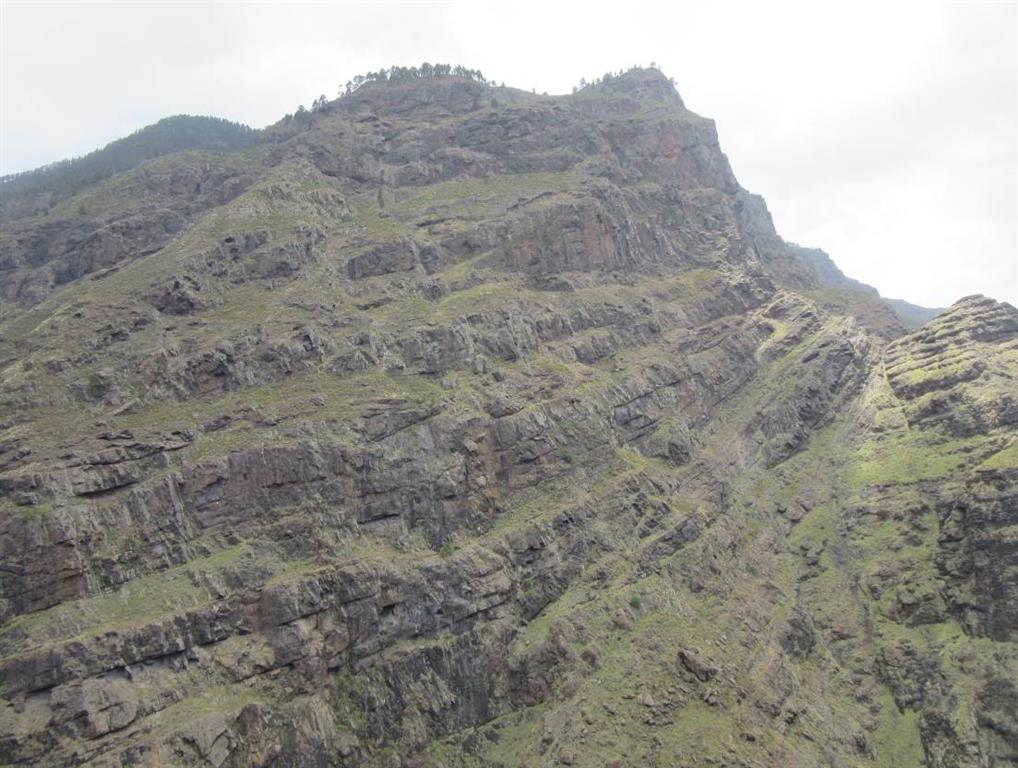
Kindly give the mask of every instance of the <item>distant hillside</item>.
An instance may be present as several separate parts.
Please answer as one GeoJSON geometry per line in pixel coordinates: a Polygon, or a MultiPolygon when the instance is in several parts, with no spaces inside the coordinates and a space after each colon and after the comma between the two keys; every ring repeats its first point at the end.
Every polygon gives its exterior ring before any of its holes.
{"type": "MultiPolygon", "coordinates": [[[[838,305],[843,311],[847,311],[846,304],[857,305],[861,302],[869,305],[871,313],[877,301],[891,309],[901,325],[908,330],[915,330],[945,310],[941,308],[928,308],[912,304],[906,301],[882,297],[875,288],[845,275],[827,253],[820,249],[790,245],[791,250],[800,260],[813,269],[822,287],[828,291],[828,303],[838,305]],[[859,291],[866,296],[849,295],[859,291]]],[[[854,315],[859,313],[859,307],[855,305],[854,315]]]]}
{"type": "Polygon", "coordinates": [[[903,300],[897,299],[884,298],[885,302],[891,307],[909,330],[915,330],[931,320],[939,314],[947,310],[944,308],[931,308],[919,306],[903,300]]]}
{"type": "Polygon", "coordinates": [[[0,177],[1,194],[0,213],[7,214],[13,209],[44,209],[58,201],[71,196],[91,185],[130,169],[147,160],[186,149],[209,149],[230,150],[249,146],[257,141],[258,132],[248,126],[219,118],[206,116],[177,115],[165,118],[128,136],[78,158],[56,162],[31,171],[0,177]]]}
{"type": "Polygon", "coordinates": [[[861,291],[873,295],[878,295],[878,291],[873,287],[852,278],[846,276],[826,252],[821,249],[791,245],[793,252],[816,272],[821,284],[826,287],[837,288],[847,288],[861,291]]]}

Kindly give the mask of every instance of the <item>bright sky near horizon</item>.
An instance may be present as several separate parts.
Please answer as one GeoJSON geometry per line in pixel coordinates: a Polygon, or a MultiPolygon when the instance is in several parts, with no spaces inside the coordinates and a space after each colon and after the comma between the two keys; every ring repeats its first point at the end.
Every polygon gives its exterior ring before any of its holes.
{"type": "Polygon", "coordinates": [[[643,3],[418,2],[414,3],[76,2],[0,0],[0,174],[20,171],[91,150],[169,114],[211,114],[261,127],[324,93],[331,98],[352,75],[392,65],[441,61],[481,69],[489,79],[540,92],[566,93],[581,79],[653,61],[674,78],[688,108],[716,120],[722,144],[743,187],[765,196],[779,232],[788,240],[825,249],[848,275],[876,286],[883,295],[941,307],[968,293],[983,293],[1018,305],[1018,0],[951,2],[699,2],[643,3]]]}

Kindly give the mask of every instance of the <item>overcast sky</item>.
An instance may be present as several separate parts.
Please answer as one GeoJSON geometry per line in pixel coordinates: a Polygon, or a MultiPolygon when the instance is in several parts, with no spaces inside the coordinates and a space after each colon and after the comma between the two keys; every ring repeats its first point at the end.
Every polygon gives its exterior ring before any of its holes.
{"type": "Polygon", "coordinates": [[[353,75],[390,65],[440,61],[480,68],[488,78],[540,92],[567,93],[579,79],[654,61],[674,79],[688,107],[716,120],[722,143],[743,186],[764,196],[785,239],[826,249],[847,274],[876,286],[883,294],[931,306],[943,306],[975,291],[1018,303],[1018,1],[936,3],[642,3],[631,0],[615,3],[341,3],[57,2],[0,0],[0,173],[15,172],[88,151],[169,114],[212,114],[262,127],[323,93],[331,97],[353,75]]]}

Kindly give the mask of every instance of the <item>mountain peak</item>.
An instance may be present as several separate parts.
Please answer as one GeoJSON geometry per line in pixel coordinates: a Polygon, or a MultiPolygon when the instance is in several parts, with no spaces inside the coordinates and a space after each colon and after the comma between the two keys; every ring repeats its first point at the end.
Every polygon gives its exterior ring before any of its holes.
{"type": "Polygon", "coordinates": [[[951,310],[969,308],[976,309],[999,305],[997,304],[1001,303],[981,293],[976,293],[964,296],[960,298],[951,305],[951,310]]]}
{"type": "Polygon", "coordinates": [[[675,86],[674,81],[655,67],[636,67],[616,74],[609,73],[594,81],[578,91],[579,94],[596,95],[600,94],[623,95],[636,98],[642,101],[653,102],[668,106],[684,108],[684,104],[675,86]]]}
{"type": "Polygon", "coordinates": [[[396,80],[379,80],[366,83],[352,92],[330,103],[328,108],[348,112],[378,111],[393,115],[410,115],[423,109],[446,110],[455,113],[470,111],[490,101],[491,86],[484,82],[465,77],[449,75],[443,76],[396,80]]]}
{"type": "Polygon", "coordinates": [[[928,327],[936,326],[949,328],[954,332],[967,332],[979,337],[997,337],[1003,334],[1018,334],[1018,309],[1005,302],[999,301],[981,294],[973,294],[961,298],[932,321],[928,327]]]}

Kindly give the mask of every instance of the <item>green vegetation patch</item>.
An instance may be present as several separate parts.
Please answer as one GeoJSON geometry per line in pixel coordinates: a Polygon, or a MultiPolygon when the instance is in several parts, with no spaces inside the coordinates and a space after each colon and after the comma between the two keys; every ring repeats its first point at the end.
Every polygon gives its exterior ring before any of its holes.
{"type": "Polygon", "coordinates": [[[165,616],[199,607],[212,600],[212,593],[195,574],[215,576],[250,552],[247,545],[239,544],[164,571],[141,577],[128,582],[115,592],[65,603],[46,610],[19,616],[6,624],[0,636],[6,654],[48,642],[95,634],[110,630],[125,630],[165,616]]]}
{"type": "Polygon", "coordinates": [[[397,203],[396,209],[401,216],[416,218],[435,206],[454,204],[461,206],[465,205],[469,211],[476,214],[502,212],[507,206],[551,192],[561,192],[576,187],[581,177],[572,171],[493,175],[481,178],[442,182],[421,188],[409,197],[397,203]]]}
{"type": "Polygon", "coordinates": [[[938,440],[914,431],[895,434],[885,434],[876,439],[871,439],[860,445],[847,471],[847,478],[850,484],[856,487],[863,485],[886,485],[915,482],[946,477],[970,464],[986,450],[987,440],[983,437],[978,437],[950,440],[938,440]]]}
{"type": "MultiPolygon", "coordinates": [[[[405,398],[423,403],[436,401],[445,394],[440,385],[419,376],[390,375],[376,368],[361,373],[345,375],[316,372],[259,387],[251,387],[224,394],[191,400],[185,404],[169,399],[160,400],[129,414],[116,417],[116,428],[125,429],[150,428],[164,430],[174,426],[200,422],[224,414],[235,414],[246,408],[258,409],[265,414],[282,418],[305,415],[319,421],[350,419],[357,415],[356,407],[360,404],[387,398],[405,398]],[[321,406],[310,400],[317,397],[321,406]]],[[[215,436],[225,438],[229,430],[215,436]]]]}
{"type": "Polygon", "coordinates": [[[1018,468],[1018,439],[1012,439],[1007,446],[995,453],[980,464],[977,469],[996,470],[1000,470],[1018,468]]]}
{"type": "Polygon", "coordinates": [[[913,710],[899,711],[890,693],[885,691],[881,696],[879,702],[880,708],[877,729],[874,735],[875,763],[878,768],[904,768],[908,766],[921,766],[925,764],[925,756],[919,730],[919,713],[913,710]]]}

